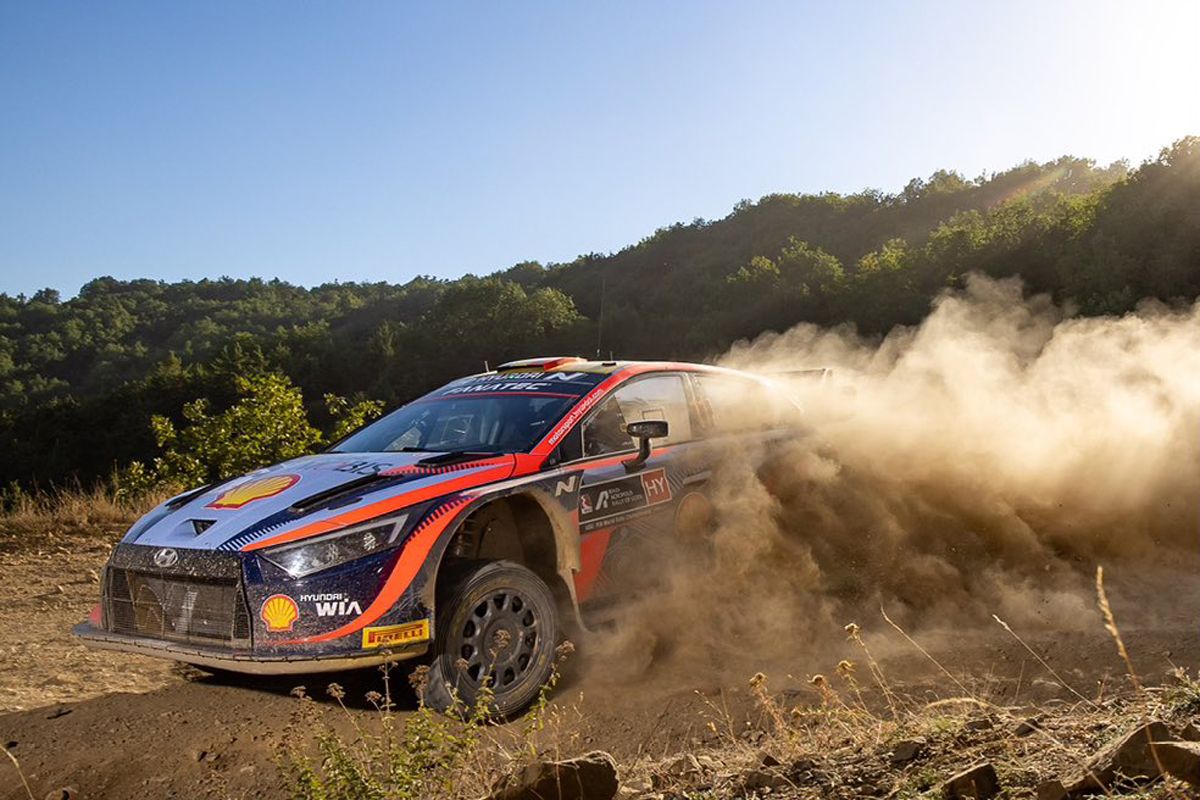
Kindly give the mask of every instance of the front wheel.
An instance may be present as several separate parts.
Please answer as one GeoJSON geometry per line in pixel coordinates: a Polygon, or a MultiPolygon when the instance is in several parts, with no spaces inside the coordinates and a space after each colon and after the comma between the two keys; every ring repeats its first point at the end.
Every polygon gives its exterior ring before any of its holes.
{"type": "Polygon", "coordinates": [[[450,589],[439,598],[436,614],[436,635],[430,667],[421,694],[426,705],[441,710],[456,708],[468,712],[476,706],[484,685],[493,693],[490,711],[502,717],[513,715],[532,702],[552,675],[560,628],[557,605],[553,593],[542,579],[523,565],[508,561],[462,564],[448,577],[450,589]]]}

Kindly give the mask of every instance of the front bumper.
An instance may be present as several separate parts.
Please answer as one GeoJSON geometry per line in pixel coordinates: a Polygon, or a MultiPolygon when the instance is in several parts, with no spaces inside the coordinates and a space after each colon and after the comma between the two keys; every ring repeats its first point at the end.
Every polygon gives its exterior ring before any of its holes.
{"type": "MultiPolygon", "coordinates": [[[[289,642],[283,640],[308,638],[343,623],[376,595],[388,554],[382,554],[298,583],[281,581],[278,576],[264,577],[260,564],[237,553],[182,549],[173,550],[170,565],[155,564],[155,557],[165,549],[124,543],[116,547],[105,570],[99,612],[72,632],[91,647],[130,652],[235,672],[266,675],[331,672],[417,657],[429,651],[428,637],[415,641],[389,641],[387,648],[359,646],[361,636],[347,636],[328,642],[289,642]],[[263,616],[252,612],[280,593],[291,601],[292,618],[287,629],[271,630],[263,616]]],[[[386,627],[429,615],[405,603],[374,623],[386,627]]]]}
{"type": "Polygon", "coordinates": [[[332,672],[371,666],[419,657],[428,651],[429,642],[392,647],[385,651],[353,654],[307,655],[265,654],[201,647],[156,639],[118,634],[104,630],[87,621],[73,628],[73,634],[91,647],[127,652],[179,661],[194,665],[248,674],[267,675],[284,675],[332,672]]]}

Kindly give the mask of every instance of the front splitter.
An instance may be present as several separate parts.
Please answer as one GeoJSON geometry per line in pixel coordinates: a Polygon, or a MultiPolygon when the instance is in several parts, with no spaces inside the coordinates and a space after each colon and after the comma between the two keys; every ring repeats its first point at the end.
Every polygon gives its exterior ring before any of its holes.
{"type": "Polygon", "coordinates": [[[428,641],[377,652],[346,655],[312,656],[269,656],[250,653],[236,653],[154,639],[119,635],[97,628],[88,621],[74,627],[72,633],[86,644],[95,648],[134,653],[239,673],[259,675],[285,675],[322,673],[369,667],[418,657],[428,652],[428,641]]]}

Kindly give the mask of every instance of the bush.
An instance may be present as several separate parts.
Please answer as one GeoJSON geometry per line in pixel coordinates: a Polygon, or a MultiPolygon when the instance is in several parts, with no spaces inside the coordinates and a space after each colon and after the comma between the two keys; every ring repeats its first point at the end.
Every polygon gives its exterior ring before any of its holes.
{"type": "Polygon", "coordinates": [[[125,496],[136,496],[168,486],[184,488],[234,477],[267,465],[308,454],[331,440],[336,440],[382,413],[382,402],[366,400],[356,402],[328,393],[323,399],[334,424],[328,436],[309,422],[301,391],[283,374],[268,372],[233,378],[239,399],[223,411],[214,414],[207,399],[202,398],[183,405],[183,428],[161,415],[152,416],[150,424],[161,453],[150,466],[134,461],[117,475],[118,490],[125,496]]]}
{"type": "MultiPolygon", "coordinates": [[[[384,693],[370,692],[365,697],[377,712],[376,725],[366,725],[345,706],[345,689],[332,683],[326,693],[335,700],[354,734],[349,739],[337,731],[301,686],[292,692],[304,702],[293,723],[292,741],[308,741],[317,750],[315,759],[299,745],[288,749],[280,765],[295,800],[387,800],[476,798],[493,791],[541,754],[537,739],[548,723],[548,697],[559,679],[559,665],[574,649],[568,641],[558,648],[555,668],[518,730],[501,728],[492,713],[492,695],[486,685],[470,708],[460,704],[443,713],[422,704],[405,717],[398,716],[392,701],[390,677],[394,664],[382,665],[384,693]]],[[[419,666],[409,678],[419,699],[428,668],[419,666]]]]}

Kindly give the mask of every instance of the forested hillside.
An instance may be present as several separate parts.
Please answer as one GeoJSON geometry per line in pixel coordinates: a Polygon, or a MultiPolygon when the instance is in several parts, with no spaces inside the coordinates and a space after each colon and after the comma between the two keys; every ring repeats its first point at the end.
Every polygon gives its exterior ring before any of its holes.
{"type": "Polygon", "coordinates": [[[184,403],[205,397],[216,410],[234,400],[235,377],[280,371],[301,388],[317,423],[329,423],[321,397],[327,393],[400,403],[453,376],[510,358],[546,353],[616,353],[619,357],[703,358],[720,352],[736,339],[804,321],[853,324],[866,334],[920,321],[935,294],[973,270],[998,277],[1021,275],[1031,292],[1047,292],[1087,314],[1122,313],[1146,298],[1188,303],[1200,295],[1200,138],[1187,138],[1133,171],[1070,157],[971,179],[947,171],[913,181],[899,194],[778,194],[740,203],[722,220],[676,224],[612,255],[589,254],[566,264],[522,263],[489,276],[446,281],[421,277],[402,284],[329,284],[306,290],[277,280],[214,280],[174,283],[97,278],[66,302],[51,288],[28,297],[0,295],[0,481],[45,486],[106,476],[114,466],[155,454],[150,415],[178,418],[184,403]]]}

